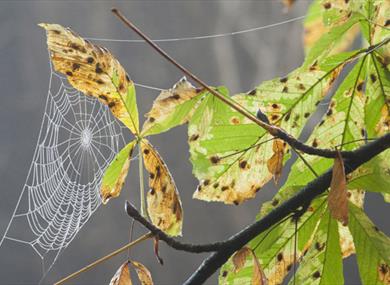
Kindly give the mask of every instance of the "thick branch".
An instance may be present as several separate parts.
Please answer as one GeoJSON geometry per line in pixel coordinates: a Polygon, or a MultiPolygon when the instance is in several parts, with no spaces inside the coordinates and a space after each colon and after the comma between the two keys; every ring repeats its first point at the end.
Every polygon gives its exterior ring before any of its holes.
{"type": "MultiPolygon", "coordinates": [[[[184,284],[188,285],[193,284],[201,284],[206,281],[209,277],[225,263],[233,253],[241,248],[251,240],[280,221],[295,210],[310,203],[313,199],[324,192],[329,188],[332,175],[332,169],[329,170],[308,184],[294,196],[275,209],[263,218],[247,227],[227,240],[227,245],[220,250],[212,254],[207,258],[203,262],[184,284]]],[[[390,133],[356,150],[351,152],[353,154],[348,159],[344,159],[345,170],[346,174],[350,173],[382,152],[390,147],[390,133]]]]}
{"type": "Polygon", "coordinates": [[[168,245],[174,249],[193,253],[212,252],[219,250],[221,250],[223,246],[225,246],[226,242],[219,242],[201,245],[184,243],[180,242],[169,236],[155,226],[143,217],[133,205],[126,200],[125,209],[129,216],[133,218],[140,223],[145,227],[155,236],[160,240],[164,241],[168,245]]]}

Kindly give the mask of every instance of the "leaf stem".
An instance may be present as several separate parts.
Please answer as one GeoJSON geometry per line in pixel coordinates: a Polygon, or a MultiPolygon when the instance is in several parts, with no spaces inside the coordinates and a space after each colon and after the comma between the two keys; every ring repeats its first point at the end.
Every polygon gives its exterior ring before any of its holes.
{"type": "Polygon", "coordinates": [[[154,235],[151,233],[147,233],[136,240],[127,244],[124,246],[101,258],[86,266],[55,283],[54,284],[54,285],[58,285],[63,284],[68,281],[74,278],[82,273],[87,271],[91,269],[101,263],[125,251],[135,245],[143,241],[148,239],[154,235]]]}
{"type": "Polygon", "coordinates": [[[139,178],[140,196],[140,201],[141,215],[146,218],[147,216],[146,205],[145,201],[144,178],[143,163],[143,159],[140,142],[139,147],[138,145],[139,155],[139,165],[138,163],[139,169],[139,178]]]}

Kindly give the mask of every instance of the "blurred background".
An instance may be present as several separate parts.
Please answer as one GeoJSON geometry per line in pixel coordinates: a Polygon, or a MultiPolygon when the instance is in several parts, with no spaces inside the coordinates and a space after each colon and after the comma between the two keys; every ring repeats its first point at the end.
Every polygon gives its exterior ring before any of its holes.
{"type": "MultiPolygon", "coordinates": [[[[0,211],[0,237],[4,233],[24,184],[35,148],[48,90],[50,72],[45,33],[36,25],[41,22],[55,22],[70,27],[84,37],[122,39],[138,39],[135,35],[124,27],[110,12],[111,6],[116,6],[152,38],[175,38],[231,32],[277,23],[305,14],[310,1],[301,0],[286,14],[280,1],[265,0],[259,1],[62,1],[2,1],[0,5],[0,77],[1,94],[0,115],[0,174],[1,188],[0,211]]],[[[250,90],[263,81],[284,75],[300,65],[303,59],[302,38],[302,19],[289,23],[245,34],[220,38],[161,43],[161,47],[184,65],[211,85],[226,85],[232,93],[250,90]]],[[[186,132],[186,127],[182,126],[151,139],[171,170],[181,195],[184,211],[183,241],[198,243],[210,242],[226,238],[253,221],[262,203],[272,197],[276,190],[271,184],[265,187],[256,198],[238,207],[192,200],[192,194],[198,183],[191,173],[186,132]]],[[[120,197],[99,208],[60,257],[42,283],[50,284],[118,248],[128,242],[130,220],[124,211],[124,200],[129,200],[138,205],[138,174],[134,163],[125,188],[120,197]]],[[[169,89],[182,75],[178,70],[168,63],[145,43],[107,42],[95,42],[109,48],[117,57],[135,82],[169,89]]],[[[193,255],[173,250],[160,243],[160,254],[165,262],[164,267],[158,264],[154,255],[151,240],[131,249],[131,257],[145,264],[151,271],[156,284],[181,284],[198,266],[207,255],[193,255]]],[[[0,249],[0,284],[37,284],[42,274],[41,260],[29,246],[6,240],[0,249]]],[[[126,253],[112,259],[71,281],[70,284],[107,284],[119,266],[126,258],[126,253]]],[[[389,213],[380,195],[368,194],[365,207],[369,215],[380,228],[389,234],[390,228],[386,217],[389,213]]],[[[159,92],[143,88],[137,88],[137,97],[140,114],[147,113],[159,92]]],[[[360,284],[355,260],[352,256],[345,261],[346,284],[360,284]]],[[[143,229],[136,223],[133,236],[143,235],[143,229]]],[[[214,275],[206,284],[216,284],[218,276],[214,275]]]]}

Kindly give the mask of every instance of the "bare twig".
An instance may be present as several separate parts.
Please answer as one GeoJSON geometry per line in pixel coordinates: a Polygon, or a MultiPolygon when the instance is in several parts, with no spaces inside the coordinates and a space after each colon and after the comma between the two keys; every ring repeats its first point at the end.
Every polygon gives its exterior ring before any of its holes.
{"type": "Polygon", "coordinates": [[[57,282],[53,285],[58,285],[63,284],[68,281],[74,278],[82,273],[87,271],[91,269],[101,263],[125,251],[135,245],[143,241],[152,237],[152,233],[148,233],[144,235],[122,247],[107,255],[82,268],[79,270],[71,274],[57,282]]]}
{"type": "MultiPolygon", "coordinates": [[[[321,149],[306,145],[290,135],[280,128],[261,120],[241,105],[239,104],[229,97],[226,97],[216,90],[212,88],[169,55],[146,35],[117,9],[113,7],[112,11],[125,25],[139,35],[147,43],[162,56],[189,77],[205,89],[214,96],[247,118],[263,128],[273,136],[281,139],[287,143],[292,147],[305,153],[310,155],[314,155],[329,158],[335,158],[337,154],[336,150],[328,149],[321,149]]],[[[369,53],[381,46],[386,44],[390,41],[390,37],[377,44],[361,50],[354,55],[355,56],[365,53],[369,53]]],[[[343,151],[341,153],[344,158],[352,157],[352,151],[343,151]]]]}

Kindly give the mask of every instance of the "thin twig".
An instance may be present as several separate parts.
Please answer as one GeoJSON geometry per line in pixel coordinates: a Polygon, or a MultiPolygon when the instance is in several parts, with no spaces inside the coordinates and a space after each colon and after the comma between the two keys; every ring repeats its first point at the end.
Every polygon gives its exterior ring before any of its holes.
{"type": "MultiPolygon", "coordinates": [[[[269,124],[259,119],[244,107],[229,97],[224,96],[216,90],[212,88],[169,55],[136,26],[130,21],[117,9],[113,7],[112,11],[125,25],[136,33],[157,52],[176,67],[214,96],[247,118],[263,128],[273,136],[281,139],[293,147],[307,154],[330,158],[336,158],[337,152],[331,149],[321,149],[312,147],[301,142],[287,133],[279,127],[269,124]]],[[[379,43],[362,50],[358,53],[369,53],[381,46],[386,44],[390,41],[390,37],[379,43]]],[[[344,158],[350,158],[352,155],[351,151],[343,151],[341,153],[344,158]]]]}
{"type": "Polygon", "coordinates": [[[132,242],[131,242],[124,246],[101,258],[86,266],[55,283],[54,284],[54,285],[58,285],[63,284],[68,281],[74,278],[82,273],[87,271],[91,269],[101,263],[125,251],[135,245],[139,243],[152,237],[154,235],[151,233],[147,233],[136,240],[132,242]]]}

